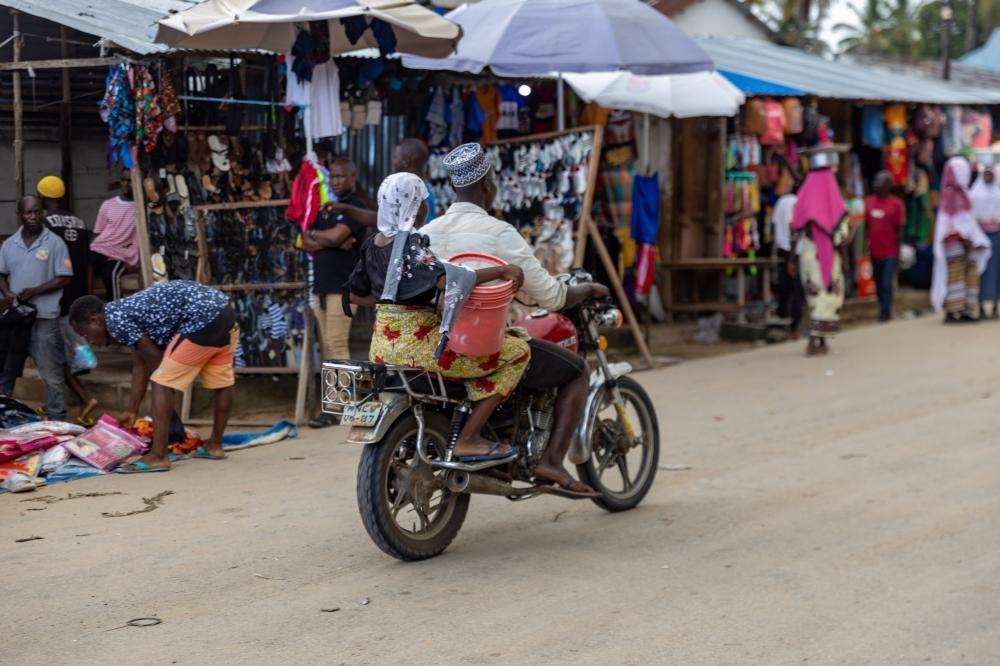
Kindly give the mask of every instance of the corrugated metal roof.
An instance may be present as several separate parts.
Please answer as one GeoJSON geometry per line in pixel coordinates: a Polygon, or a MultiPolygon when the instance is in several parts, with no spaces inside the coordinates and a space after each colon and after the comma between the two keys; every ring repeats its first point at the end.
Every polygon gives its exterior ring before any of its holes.
{"type": "Polygon", "coordinates": [[[97,37],[139,54],[147,54],[167,51],[168,47],[154,42],[157,21],[172,12],[181,11],[199,3],[199,0],[0,0],[0,5],[21,11],[97,37]]]}
{"type": "Polygon", "coordinates": [[[718,69],[775,83],[821,97],[838,99],[955,104],[987,104],[1000,103],[1000,88],[970,87],[918,75],[893,72],[873,66],[862,66],[842,61],[829,60],[800,50],[751,39],[721,38],[706,37],[695,39],[712,58],[718,69]]]}

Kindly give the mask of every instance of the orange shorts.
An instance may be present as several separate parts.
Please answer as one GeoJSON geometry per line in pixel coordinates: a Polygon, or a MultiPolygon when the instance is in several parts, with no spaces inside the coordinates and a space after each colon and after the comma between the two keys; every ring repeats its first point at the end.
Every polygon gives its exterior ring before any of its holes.
{"type": "Polygon", "coordinates": [[[235,324],[229,332],[229,342],[219,346],[213,346],[195,343],[188,335],[178,335],[169,343],[159,366],[151,376],[151,380],[162,386],[180,391],[184,391],[193,384],[196,378],[201,374],[203,386],[208,389],[219,389],[233,386],[235,382],[234,363],[234,356],[239,338],[239,327],[235,324]]]}

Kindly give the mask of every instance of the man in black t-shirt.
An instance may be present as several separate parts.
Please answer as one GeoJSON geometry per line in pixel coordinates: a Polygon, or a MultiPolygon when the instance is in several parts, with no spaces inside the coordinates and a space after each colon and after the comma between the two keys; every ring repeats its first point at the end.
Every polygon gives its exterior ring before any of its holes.
{"type": "Polygon", "coordinates": [[[71,213],[62,205],[65,194],[65,185],[61,178],[54,176],[47,176],[39,181],[36,189],[42,199],[46,226],[64,241],[68,249],[73,271],[73,276],[69,284],[64,287],[60,303],[62,316],[67,316],[70,305],[79,297],[87,294],[87,283],[90,249],[90,232],[82,220],[71,213]]]}
{"type": "MultiPolygon", "coordinates": [[[[350,359],[348,342],[352,318],[345,315],[341,306],[341,292],[358,260],[359,245],[364,238],[367,216],[355,214],[369,212],[368,202],[357,192],[357,175],[355,165],[346,159],[337,159],[329,167],[331,187],[338,200],[325,206],[303,239],[303,249],[314,255],[314,311],[319,326],[323,359],[350,359]]],[[[336,423],[335,417],[324,413],[309,423],[314,427],[325,427],[336,423]]]]}
{"type": "MultiPolygon", "coordinates": [[[[91,235],[84,222],[63,205],[66,195],[65,183],[58,176],[48,175],[38,182],[36,189],[43,202],[45,226],[62,239],[67,247],[74,274],[63,289],[60,305],[60,327],[62,334],[60,341],[65,343],[69,334],[66,320],[71,304],[78,298],[88,294],[88,275],[90,259],[90,245],[91,235]]],[[[99,403],[85,388],[69,368],[69,359],[74,350],[65,344],[61,344],[64,354],[64,379],[79,401],[81,410],[78,422],[83,425],[93,425],[91,414],[99,403]]]]}

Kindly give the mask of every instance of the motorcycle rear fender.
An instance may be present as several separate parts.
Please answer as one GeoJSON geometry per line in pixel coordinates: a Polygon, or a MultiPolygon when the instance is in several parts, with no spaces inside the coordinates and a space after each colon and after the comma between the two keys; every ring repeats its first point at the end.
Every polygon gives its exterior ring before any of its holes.
{"type": "Polygon", "coordinates": [[[391,427],[410,410],[409,396],[404,393],[384,392],[379,395],[379,399],[385,406],[379,419],[374,427],[366,427],[352,426],[346,443],[355,444],[369,444],[381,441],[391,427]]]}
{"type": "MultiPolygon", "coordinates": [[[[588,396],[581,421],[574,435],[568,454],[570,462],[577,465],[585,463],[590,459],[592,452],[592,429],[595,415],[599,408],[603,396],[605,382],[601,370],[596,370],[592,373],[588,396]]],[[[631,365],[626,362],[609,364],[612,378],[616,379],[630,373],[632,369],[631,365]]]]}

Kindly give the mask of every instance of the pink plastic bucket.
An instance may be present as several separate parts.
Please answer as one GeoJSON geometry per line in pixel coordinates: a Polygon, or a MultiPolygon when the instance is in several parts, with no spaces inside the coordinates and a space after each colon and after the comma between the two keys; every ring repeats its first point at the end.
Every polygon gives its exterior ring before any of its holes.
{"type": "MultiPolygon", "coordinates": [[[[499,352],[506,333],[509,307],[514,295],[513,283],[509,281],[497,281],[480,286],[473,289],[468,300],[459,312],[449,338],[448,347],[454,352],[468,356],[488,356],[499,352]]],[[[451,258],[452,262],[474,269],[507,265],[501,260],[493,256],[477,253],[464,253],[451,258]]]]}

